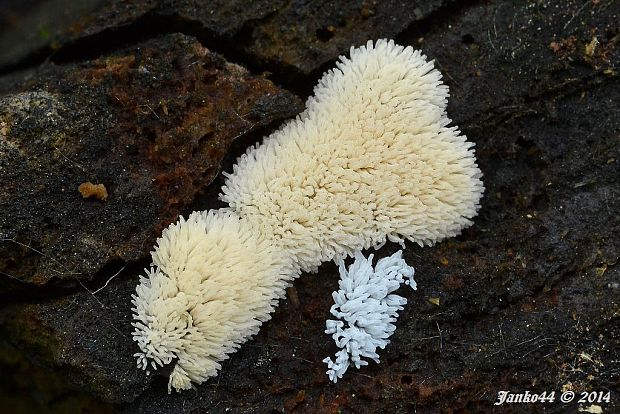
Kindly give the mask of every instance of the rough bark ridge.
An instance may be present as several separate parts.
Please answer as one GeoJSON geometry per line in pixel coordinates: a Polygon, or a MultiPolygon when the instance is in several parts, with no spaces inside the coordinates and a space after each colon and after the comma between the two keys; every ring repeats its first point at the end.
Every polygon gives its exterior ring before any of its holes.
{"type": "MultiPolygon", "coordinates": [[[[618,262],[620,247],[620,82],[619,78],[620,2],[611,0],[456,2],[448,0],[417,1],[413,6],[400,1],[302,2],[270,1],[246,2],[214,1],[202,8],[197,1],[33,0],[0,5],[0,160],[0,411],[66,410],[92,412],[463,412],[491,410],[499,390],[540,392],[556,390],[556,403],[504,405],[502,412],[575,412],[598,404],[605,412],[617,411],[620,350],[618,262]],[[229,170],[237,155],[300,110],[320,74],[352,46],[377,37],[395,37],[398,42],[423,49],[436,62],[452,92],[448,113],[475,145],[487,192],[474,226],[458,238],[427,249],[408,245],[403,256],[415,268],[418,291],[398,292],[409,299],[388,349],[381,353],[382,363],[351,372],[335,385],[329,383],[322,360],[336,351],[330,337],[323,333],[339,272],[333,264],[322,265],[318,275],[302,275],[259,335],[226,361],[220,375],[191,392],[167,396],[165,375],[148,376],[135,368],[129,299],[157,234],[179,214],[218,206],[219,170],[229,170]],[[557,399],[562,390],[611,392],[611,403],[561,404],[557,399]],[[78,191],[77,186],[88,181],[106,186],[107,200],[78,191]]],[[[387,244],[378,255],[392,254],[399,247],[387,244]]]]}

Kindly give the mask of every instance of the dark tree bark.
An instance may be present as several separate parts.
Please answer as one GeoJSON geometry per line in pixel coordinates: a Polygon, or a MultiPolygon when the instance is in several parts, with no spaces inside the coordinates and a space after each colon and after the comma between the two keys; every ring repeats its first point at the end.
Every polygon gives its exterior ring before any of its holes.
{"type": "MultiPolygon", "coordinates": [[[[0,411],[83,410],[87,412],[489,412],[500,391],[557,392],[554,403],[504,404],[502,412],[575,412],[579,409],[617,411],[620,368],[619,292],[620,210],[620,51],[620,1],[494,1],[345,2],[195,1],[50,0],[8,3],[0,7],[0,318],[0,411]],[[476,223],[457,238],[426,248],[408,244],[403,257],[416,268],[417,292],[401,291],[408,300],[389,346],[380,353],[382,362],[351,371],[335,385],[328,381],[322,359],[335,353],[333,342],[323,331],[339,275],[334,264],[324,264],[317,275],[305,274],[293,284],[295,300],[285,299],[259,334],[224,363],[220,374],[193,390],[168,396],[165,371],[148,376],[134,366],[130,298],[157,236],[177,215],[219,206],[220,171],[230,170],[237,156],[301,110],[317,79],[349,48],[383,36],[423,50],[440,69],[451,92],[448,113],[475,147],[486,190],[476,223]],[[88,181],[106,186],[108,199],[84,198],[77,186],[88,181]],[[610,391],[611,402],[577,403],[581,392],[610,391]],[[578,395],[572,403],[562,404],[558,396],[569,389],[578,395]]],[[[386,245],[377,255],[392,254],[398,246],[386,245]]]]}

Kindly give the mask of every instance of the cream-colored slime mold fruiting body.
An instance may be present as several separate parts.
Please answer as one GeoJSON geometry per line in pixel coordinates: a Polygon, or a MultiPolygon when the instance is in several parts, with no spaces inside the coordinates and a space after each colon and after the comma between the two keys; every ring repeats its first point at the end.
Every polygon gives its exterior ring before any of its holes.
{"type": "Polygon", "coordinates": [[[302,271],[314,271],[321,263],[390,241],[409,240],[425,246],[460,233],[477,213],[483,187],[472,146],[446,116],[448,89],[441,81],[441,75],[421,52],[381,40],[351,50],[350,58],[341,57],[340,62],[319,81],[305,111],[241,156],[223,187],[221,199],[229,204],[229,208],[193,214],[166,229],[153,252],[154,267],[141,281],[134,299],[134,339],[139,343],[138,364],[146,369],[149,359],[153,367],[175,361],[168,388],[186,389],[216,374],[222,360],[258,331],[260,324],[268,319],[286,285],[302,271]]]}

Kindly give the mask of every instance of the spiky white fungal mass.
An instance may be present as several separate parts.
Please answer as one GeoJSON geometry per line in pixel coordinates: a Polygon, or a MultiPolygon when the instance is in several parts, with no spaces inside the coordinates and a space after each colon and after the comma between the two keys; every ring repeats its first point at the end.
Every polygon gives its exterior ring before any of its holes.
{"type": "Polygon", "coordinates": [[[420,51],[396,45],[393,41],[380,40],[350,51],[350,60],[344,57],[319,82],[303,113],[241,157],[222,189],[221,199],[242,217],[246,217],[266,234],[271,234],[282,249],[292,254],[295,262],[304,271],[313,271],[323,262],[390,241],[408,239],[421,245],[430,245],[441,239],[459,234],[477,213],[483,188],[471,143],[454,127],[448,126],[451,121],[445,113],[449,88],[442,84],[440,74],[420,51]]]}
{"type": "Polygon", "coordinates": [[[133,337],[143,351],[136,354],[139,366],[146,369],[149,361],[154,369],[177,360],[168,383],[169,392],[172,386],[177,390],[191,388],[190,381],[201,383],[220,369],[219,363],[251,336],[257,333],[262,322],[268,320],[293,271],[281,253],[275,250],[270,240],[258,235],[233,213],[225,210],[191,213],[188,219],[171,225],[164,231],[152,256],[155,267],[147,271],[147,277],[142,277],[132,301],[135,321],[133,337]]]}
{"type": "Polygon", "coordinates": [[[372,264],[373,254],[366,259],[359,251],[354,254],[355,260],[347,271],[342,260],[338,261],[340,275],[339,290],[332,294],[335,303],[330,310],[331,314],[340,320],[326,320],[326,333],[331,334],[336,344],[341,350],[337,352],[335,362],[329,357],[323,360],[328,366],[327,374],[334,383],[341,378],[352,363],[358,368],[369,363],[361,358],[370,358],[379,364],[379,356],[376,352],[377,348],[384,349],[390,342],[389,338],[395,330],[394,323],[397,319],[399,310],[407,303],[406,299],[393,293],[404,282],[415,290],[417,286],[413,278],[414,270],[402,258],[402,251],[398,251],[391,256],[379,260],[373,270],[372,264]]]}
{"type": "Polygon", "coordinates": [[[483,188],[472,145],[451,123],[445,111],[449,89],[441,83],[441,76],[419,51],[395,45],[393,41],[380,40],[352,50],[350,58],[341,57],[341,61],[319,81],[305,111],[241,157],[223,187],[221,197],[231,207],[214,212],[196,213],[165,230],[153,253],[154,268],[141,280],[134,298],[136,326],[134,337],[141,349],[137,363],[144,368],[149,360],[156,366],[176,361],[168,385],[178,390],[190,387],[190,382],[200,383],[218,371],[220,362],[257,331],[283,293],[284,286],[302,271],[314,271],[322,262],[351,255],[358,250],[406,239],[426,246],[459,233],[477,213],[483,188]]]}

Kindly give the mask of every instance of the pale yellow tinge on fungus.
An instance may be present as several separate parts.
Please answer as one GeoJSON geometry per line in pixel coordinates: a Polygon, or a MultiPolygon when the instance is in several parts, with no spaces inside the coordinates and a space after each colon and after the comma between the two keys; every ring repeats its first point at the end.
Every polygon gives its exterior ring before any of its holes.
{"type": "Polygon", "coordinates": [[[142,277],[133,300],[135,325],[134,337],[143,352],[136,354],[139,366],[146,368],[150,358],[153,369],[177,359],[168,384],[178,390],[191,387],[190,380],[199,383],[216,374],[222,360],[250,336],[258,332],[260,324],[269,319],[278,298],[282,296],[292,271],[290,263],[268,238],[259,236],[233,213],[221,211],[194,212],[189,217],[169,226],[158,240],[152,256],[155,267],[147,272],[147,277],[142,277]]]}
{"type": "Polygon", "coordinates": [[[302,271],[314,271],[321,263],[390,241],[409,240],[425,246],[460,233],[477,213],[483,189],[472,146],[446,116],[448,89],[441,82],[441,76],[419,51],[395,45],[392,41],[380,40],[352,50],[350,58],[344,58],[319,81],[305,111],[241,157],[223,187],[221,197],[231,207],[215,211],[196,213],[165,230],[153,254],[154,267],[142,280],[133,299],[136,323],[134,337],[143,352],[137,354],[139,365],[145,367],[150,358],[154,367],[177,360],[168,386],[183,390],[216,374],[220,362],[258,330],[261,323],[267,320],[286,285],[302,271]]]}

